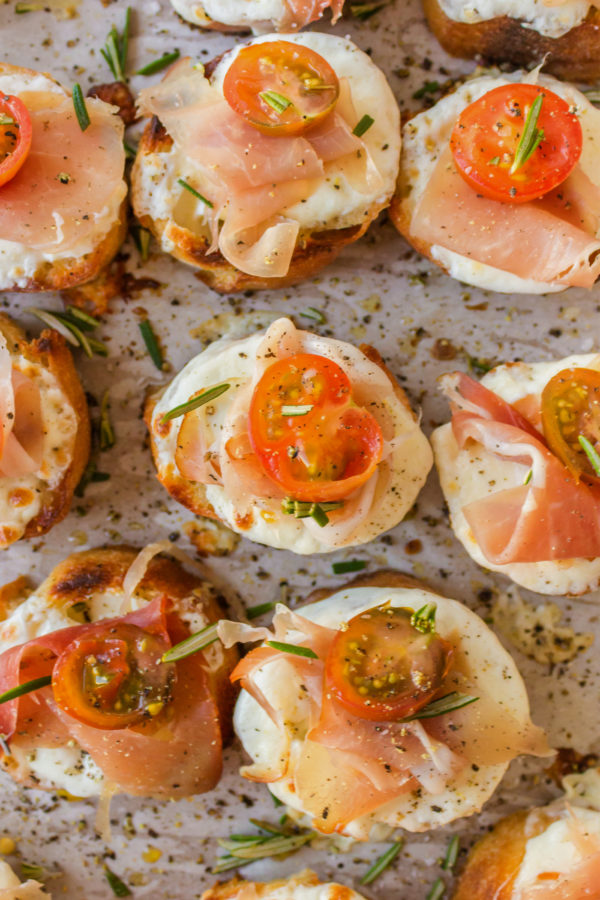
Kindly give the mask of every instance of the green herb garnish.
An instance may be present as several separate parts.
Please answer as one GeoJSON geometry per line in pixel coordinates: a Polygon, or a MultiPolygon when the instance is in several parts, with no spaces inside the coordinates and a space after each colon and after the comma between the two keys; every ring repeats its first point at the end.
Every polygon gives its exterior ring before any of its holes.
{"type": "Polygon", "coordinates": [[[77,83],[73,86],[72,96],[73,104],[80,128],[83,132],[90,126],[91,122],[82,91],[81,86],[77,83]]]}
{"type": "Polygon", "coordinates": [[[401,851],[404,845],[404,840],[402,839],[392,844],[375,862],[360,880],[361,885],[368,885],[375,881],[392,862],[401,851]]]}
{"type": "Polygon", "coordinates": [[[437,609],[437,604],[433,603],[428,603],[413,613],[411,617],[411,625],[417,630],[425,634],[435,632],[435,620],[437,609]]]}
{"type": "Polygon", "coordinates": [[[143,262],[147,261],[149,257],[149,251],[152,235],[150,231],[142,226],[137,226],[132,229],[131,232],[134,242],[143,262]]]}
{"type": "Polygon", "coordinates": [[[311,404],[307,404],[303,405],[282,405],[281,410],[282,416],[291,417],[303,416],[309,413],[315,406],[311,404]]]}
{"type": "Polygon", "coordinates": [[[0,113],[0,126],[11,126],[16,124],[15,120],[10,116],[4,113],[0,113]]]}
{"type": "Polygon", "coordinates": [[[289,654],[314,659],[318,659],[318,656],[312,649],[292,644],[276,641],[266,641],[266,644],[272,648],[289,654]]]}
{"type": "Polygon", "coordinates": [[[343,501],[336,501],[320,503],[312,503],[293,499],[288,497],[282,501],[282,508],[284,512],[297,518],[305,518],[312,517],[322,528],[329,523],[328,513],[343,506],[343,501]]]}
{"type": "Polygon", "coordinates": [[[408,722],[416,720],[432,718],[458,710],[477,701],[480,698],[456,692],[452,692],[431,702],[413,715],[401,720],[403,722],[408,722]]]}
{"type": "Polygon", "coordinates": [[[165,663],[174,662],[185,658],[206,648],[218,640],[217,627],[217,622],[194,634],[172,647],[162,655],[161,661],[165,663]]]}
{"type": "Polygon", "coordinates": [[[369,115],[365,114],[359,121],[352,131],[353,135],[358,137],[362,137],[371,127],[374,123],[374,119],[369,115]]]}
{"type": "Polygon", "coordinates": [[[76,307],[68,306],[65,312],[49,311],[27,306],[26,311],[40,319],[44,324],[60,333],[70,345],[83,349],[86,355],[91,358],[95,355],[108,356],[108,348],[101,342],[84,333],[93,330],[101,324],[99,320],[81,310],[76,307]]]}
{"type": "Polygon", "coordinates": [[[107,881],[113,892],[116,897],[124,897],[131,896],[132,893],[128,886],[122,881],[120,877],[110,870],[107,865],[104,865],[104,873],[107,881]]]}
{"type": "Polygon", "coordinates": [[[139,327],[141,333],[148,352],[154,364],[159,370],[164,371],[165,364],[163,354],[151,324],[147,318],[138,323],[139,327]]]}
{"type": "Polygon", "coordinates": [[[413,99],[420,99],[426,96],[426,95],[435,93],[440,90],[440,85],[438,81],[430,81],[432,82],[427,82],[420,88],[412,94],[413,99]]]}
{"type": "Polygon", "coordinates": [[[170,410],[161,417],[161,425],[173,419],[178,418],[216,399],[226,392],[230,387],[230,383],[225,383],[204,391],[188,401],[170,410]]]}
{"type": "Polygon", "coordinates": [[[500,163],[500,158],[499,156],[495,156],[489,160],[487,164],[491,166],[498,166],[500,163]]]}
{"type": "Polygon", "coordinates": [[[100,450],[105,451],[111,448],[115,445],[116,440],[109,413],[110,406],[109,393],[108,388],[104,393],[101,401],[100,408],[99,436],[100,450]]]}
{"type": "Polygon", "coordinates": [[[107,63],[115,79],[122,83],[126,83],[127,79],[126,72],[131,20],[131,6],[126,9],[124,28],[120,35],[114,24],[112,27],[107,38],[105,45],[100,51],[107,63]]]}
{"type": "Polygon", "coordinates": [[[52,676],[43,676],[38,678],[25,682],[0,694],[0,705],[17,698],[52,684],[52,676]]]}
{"type": "Polygon", "coordinates": [[[354,559],[350,560],[338,562],[332,564],[332,570],[334,574],[342,574],[360,571],[366,568],[367,564],[364,560],[354,559]]]}
{"type": "Polygon", "coordinates": [[[589,440],[583,435],[579,435],[578,441],[593,468],[596,475],[600,476],[600,456],[589,440]]]}
{"type": "Polygon", "coordinates": [[[384,0],[384,2],[373,2],[350,4],[350,11],[352,16],[362,21],[365,21],[388,5],[389,0],[384,0]]]}
{"type": "Polygon", "coordinates": [[[317,833],[311,830],[274,826],[266,823],[257,821],[258,827],[266,833],[255,835],[234,834],[228,839],[217,839],[217,843],[226,851],[226,855],[219,857],[213,871],[213,875],[247,865],[256,860],[284,855],[297,850],[317,837],[317,833]]]}
{"type": "Polygon", "coordinates": [[[523,485],[528,485],[531,480],[533,474],[533,470],[531,469],[530,469],[525,478],[523,482],[523,485]]]}
{"type": "Polygon", "coordinates": [[[267,602],[246,609],[246,615],[249,620],[251,620],[273,610],[276,606],[275,602],[267,602]]]}
{"type": "Polygon", "coordinates": [[[179,177],[178,182],[183,188],[189,192],[195,197],[201,201],[210,208],[213,208],[213,203],[201,194],[186,181],[179,177]]]}
{"type": "Polygon", "coordinates": [[[542,106],[544,95],[540,93],[533,102],[528,112],[525,122],[525,126],[515,154],[514,160],[508,174],[512,175],[528,161],[545,137],[544,130],[536,128],[542,106]]]}
{"type": "Polygon", "coordinates": [[[441,878],[438,877],[432,886],[430,890],[427,895],[426,900],[441,900],[446,891],[445,885],[441,878]]]}
{"type": "Polygon", "coordinates": [[[312,307],[308,307],[300,313],[301,316],[315,321],[320,324],[326,324],[326,318],[323,312],[316,308],[312,307]]]}
{"type": "Polygon", "coordinates": [[[458,858],[460,847],[460,839],[458,835],[454,835],[451,839],[448,846],[445,857],[441,865],[443,870],[452,872],[458,858]]]}
{"type": "Polygon", "coordinates": [[[259,92],[259,97],[273,109],[278,113],[281,114],[293,104],[287,97],[275,91],[269,90],[267,91],[259,92]]]}
{"type": "Polygon", "coordinates": [[[170,53],[166,53],[161,57],[147,64],[136,72],[137,75],[148,76],[161,71],[170,65],[178,59],[180,55],[179,49],[170,53]]]}
{"type": "Polygon", "coordinates": [[[22,878],[27,880],[30,879],[40,882],[42,882],[46,871],[39,865],[31,863],[23,862],[21,864],[21,874],[22,878]]]}

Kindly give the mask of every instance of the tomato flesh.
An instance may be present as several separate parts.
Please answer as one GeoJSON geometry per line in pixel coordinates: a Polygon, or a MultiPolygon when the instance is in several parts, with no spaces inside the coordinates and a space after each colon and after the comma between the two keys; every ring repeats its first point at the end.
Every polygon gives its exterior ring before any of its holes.
{"type": "Polygon", "coordinates": [[[542,394],[542,423],[545,437],[551,451],[558,457],[577,479],[583,478],[595,483],[600,483],[599,478],[579,441],[580,436],[585,437],[600,454],[600,371],[583,368],[568,368],[558,373],[547,383],[542,394]]]}
{"type": "Polygon", "coordinates": [[[459,173],[478,192],[489,198],[504,202],[519,203],[542,197],[565,181],[579,160],[582,150],[583,136],[581,123],[567,102],[553,92],[537,85],[515,83],[500,86],[488,92],[463,110],[453,130],[450,145],[459,173]],[[538,146],[524,164],[511,173],[511,169],[524,130],[528,112],[536,98],[541,95],[543,99],[536,125],[545,134],[538,146]]]}
{"type": "Polygon", "coordinates": [[[253,43],[241,49],[226,73],[223,84],[224,96],[232,109],[260,131],[273,135],[298,135],[315,126],[333,110],[339,95],[339,81],[333,69],[325,59],[309,48],[287,41],[253,43]]]}
{"type": "Polygon", "coordinates": [[[0,94],[0,187],[12,179],[24,164],[30,151],[32,139],[32,125],[29,113],[23,102],[17,96],[0,94]]]}
{"type": "Polygon", "coordinates": [[[371,413],[353,403],[350,381],[342,369],[330,359],[312,354],[296,354],[269,367],[257,385],[250,404],[249,421],[250,442],[266,473],[280,486],[296,499],[303,501],[322,502],[343,500],[369,479],[381,458],[383,446],[381,430],[371,413]]]}
{"type": "Polygon", "coordinates": [[[434,631],[422,632],[412,625],[413,613],[412,609],[381,606],[362,613],[350,620],[346,629],[338,632],[330,648],[326,663],[326,679],[328,688],[345,709],[362,718],[381,721],[399,720],[413,715],[432,700],[441,687],[449,669],[453,650],[451,645],[434,631]]]}
{"type": "Polygon", "coordinates": [[[137,724],[147,718],[158,715],[169,701],[174,673],[174,665],[161,663],[161,657],[168,647],[164,640],[134,625],[123,623],[98,628],[72,641],[58,658],[53,671],[53,688],[55,700],[59,707],[79,721],[91,726],[106,729],[118,729],[137,724]]]}

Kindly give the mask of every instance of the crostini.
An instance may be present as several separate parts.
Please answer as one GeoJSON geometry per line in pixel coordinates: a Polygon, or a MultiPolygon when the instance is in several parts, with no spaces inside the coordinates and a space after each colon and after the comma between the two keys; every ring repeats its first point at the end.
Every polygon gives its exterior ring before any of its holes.
{"type": "Polygon", "coordinates": [[[35,292],[65,289],[92,279],[115,255],[126,233],[123,126],[115,108],[95,98],[72,97],[64,88],[48,75],[0,62],[0,290],[35,292]]]}
{"type": "Polygon", "coordinates": [[[65,339],[54,330],[45,330],[37,340],[28,341],[23,331],[4,314],[0,314],[0,550],[21,538],[37,537],[47,532],[67,514],[76,487],[87,464],[90,448],[90,426],[87,402],[65,339]]]}
{"type": "Polygon", "coordinates": [[[258,33],[267,31],[292,32],[320,19],[327,11],[331,12],[333,24],[340,17],[345,0],[224,0],[171,0],[172,5],[177,13],[185,20],[204,29],[223,31],[251,31],[258,33]]]}
{"type": "Polygon", "coordinates": [[[70,556],[35,590],[25,588],[21,579],[0,629],[0,729],[3,735],[2,767],[19,783],[47,790],[64,790],[77,797],[90,797],[114,793],[175,798],[212,790],[221,776],[223,740],[228,738],[233,695],[227,675],[238,656],[217,646],[171,661],[163,661],[163,655],[190,635],[209,625],[222,613],[213,587],[174,561],[154,555],[161,546],[151,546],[139,554],[128,548],[90,550],[70,556]],[[5,703],[5,693],[21,686],[21,695],[5,703]]]}
{"type": "Polygon", "coordinates": [[[582,775],[567,776],[567,797],[545,807],[519,812],[504,819],[472,849],[452,900],[544,900],[598,900],[600,896],[600,814],[597,803],[599,783],[598,770],[590,770],[582,775]],[[573,790],[573,785],[584,788],[583,794],[573,790]],[[596,803],[591,796],[594,792],[596,803]]]}
{"type": "Polygon", "coordinates": [[[289,810],[323,834],[344,834],[357,840],[384,839],[397,827],[420,833],[479,811],[499,783],[511,760],[521,753],[548,754],[544,733],[531,723],[526,689],[513,661],[483,620],[460,603],[440,596],[413,579],[396,572],[385,571],[359,578],[342,589],[317,592],[309,604],[294,612],[280,605],[273,620],[274,631],[221,621],[218,633],[227,646],[236,639],[271,641],[246,655],[230,676],[243,687],[234,712],[234,728],[253,763],[240,771],[245,778],[263,783],[289,810]]]}
{"type": "Polygon", "coordinates": [[[600,8],[589,0],[486,0],[466,3],[461,0],[423,0],[423,6],[430,27],[446,51],[455,56],[471,58],[479,56],[489,61],[527,67],[544,62],[545,70],[561,78],[572,81],[593,81],[600,77],[600,8]]]}
{"type": "Polygon", "coordinates": [[[539,593],[577,595],[596,588],[600,582],[600,431],[600,356],[587,353],[552,362],[504,364],[489,371],[479,383],[459,371],[441,377],[441,387],[451,403],[452,421],[433,431],[432,440],[440,482],[449,508],[453,531],[473,559],[484,567],[507,575],[514,582],[539,593]]]}
{"type": "Polygon", "coordinates": [[[138,103],[141,113],[150,117],[141,141],[132,174],[132,201],[137,218],[154,234],[165,251],[198,268],[200,277],[215,290],[229,292],[250,288],[282,287],[309,277],[335,258],[346,244],[358,240],[381,210],[389,205],[397,177],[400,145],[399,110],[386,78],[369,57],[347,39],[314,32],[280,38],[271,34],[230,50],[205,69],[187,58],[178,62],[158,85],[141,91],[138,103]]]}
{"type": "Polygon", "coordinates": [[[332,882],[322,883],[316,874],[307,869],[286,878],[269,882],[250,882],[237,877],[227,882],[218,883],[203,893],[202,900],[245,900],[250,896],[256,900],[363,900],[362,895],[347,887],[332,882]]]}
{"type": "Polygon", "coordinates": [[[192,360],[167,387],[147,398],[145,416],[158,478],[176,500],[199,515],[215,518],[253,541],[302,554],[319,553],[367,542],[399,523],[413,504],[432,466],[432,452],[403,392],[374,349],[366,345],[359,347],[297,329],[289,318],[276,320],[268,329],[241,340],[218,340],[192,360]]]}
{"type": "Polygon", "coordinates": [[[517,293],[541,293],[561,291],[570,286],[592,287],[600,272],[600,169],[598,165],[598,147],[600,143],[600,112],[574,87],[534,73],[477,77],[468,81],[429,110],[412,118],[405,127],[399,187],[391,208],[392,219],[403,236],[419,251],[456,279],[488,290],[517,293]]]}

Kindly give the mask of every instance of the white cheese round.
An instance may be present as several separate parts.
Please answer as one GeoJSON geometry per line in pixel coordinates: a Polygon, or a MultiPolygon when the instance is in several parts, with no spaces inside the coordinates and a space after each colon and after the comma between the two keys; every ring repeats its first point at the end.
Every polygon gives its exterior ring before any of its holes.
{"type": "MultiPolygon", "coordinates": [[[[326,627],[336,629],[360,613],[386,603],[416,610],[431,602],[437,604],[436,627],[441,636],[460,636],[460,653],[468,661],[475,692],[494,696],[509,715],[523,723],[523,730],[531,728],[526,690],[515,664],[493,633],[475,613],[456,601],[441,597],[424,589],[377,588],[366,587],[343,589],[328,598],[297,610],[303,617],[326,627]]],[[[416,832],[432,829],[478,811],[493,792],[507,768],[508,762],[492,765],[468,766],[453,778],[441,794],[429,794],[423,789],[404,794],[369,815],[347,823],[343,833],[358,840],[384,840],[397,827],[416,832]]],[[[283,656],[253,674],[253,681],[272,706],[282,714],[290,741],[290,758],[307,733],[310,705],[300,677],[283,656]]],[[[246,751],[257,764],[272,765],[281,751],[282,737],[278,728],[259,704],[243,689],[236,705],[234,716],[234,728],[246,751]]],[[[296,814],[307,815],[294,790],[291,774],[269,784],[269,790],[296,814]]],[[[471,707],[474,716],[478,716],[476,703],[471,707]]]]}
{"type": "Polygon", "coordinates": [[[191,23],[204,27],[210,27],[215,23],[242,30],[248,29],[258,32],[280,27],[288,20],[289,12],[286,0],[201,0],[171,0],[172,5],[178,14],[191,23]]]}
{"type": "MultiPolygon", "coordinates": [[[[600,559],[570,559],[532,563],[492,564],[483,556],[461,509],[469,503],[502,489],[521,486],[527,474],[527,467],[495,456],[476,443],[470,442],[463,450],[457,446],[450,422],[435,430],[431,437],[439,476],[443,492],[449,507],[453,531],[471,557],[484,568],[504,574],[516,583],[543,594],[581,594],[596,587],[600,578],[600,559]]],[[[540,394],[548,381],[563,368],[582,367],[600,370],[600,356],[593,354],[572,356],[552,362],[534,363],[511,363],[495,367],[481,379],[481,384],[512,404],[530,394],[540,394]]]]}
{"type": "Polygon", "coordinates": [[[555,4],[547,0],[478,0],[466,3],[461,0],[439,0],[440,7],[446,16],[454,21],[469,24],[473,24],[504,16],[520,20],[524,27],[528,27],[547,37],[558,38],[583,22],[593,4],[588,0],[564,0],[555,4]]]}
{"type": "MultiPolygon", "coordinates": [[[[496,87],[513,82],[533,82],[547,87],[563,98],[575,109],[583,128],[583,148],[580,164],[583,171],[595,185],[600,186],[600,168],[597,161],[600,144],[600,110],[593,106],[581,92],[571,85],[559,81],[551,77],[518,71],[511,74],[479,77],[469,80],[429,109],[412,118],[403,129],[402,181],[410,187],[410,194],[401,202],[409,215],[413,214],[426,190],[440,154],[448,145],[453,128],[460,114],[468,105],[496,87]]],[[[446,269],[453,278],[479,288],[505,293],[529,293],[540,294],[565,290],[566,285],[559,283],[545,283],[520,277],[486,264],[481,263],[439,245],[432,245],[431,251],[432,258],[446,269]]]]}

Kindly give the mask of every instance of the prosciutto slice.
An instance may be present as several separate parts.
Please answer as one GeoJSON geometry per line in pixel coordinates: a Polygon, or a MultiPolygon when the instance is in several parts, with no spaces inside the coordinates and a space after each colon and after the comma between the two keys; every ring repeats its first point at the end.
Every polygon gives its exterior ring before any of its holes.
{"type": "Polygon", "coordinates": [[[124,195],[123,171],[124,167],[123,126],[119,117],[100,101],[89,98],[85,101],[92,124],[84,131],[80,129],[71,98],[55,92],[24,91],[21,97],[31,116],[33,133],[31,150],[25,163],[16,176],[0,188],[0,240],[19,242],[32,249],[64,255],[71,248],[86,242],[97,241],[99,217],[124,195]]]}
{"type": "Polygon", "coordinates": [[[481,196],[460,176],[449,146],[441,154],[411,221],[411,236],[521,277],[544,283],[557,283],[591,288],[600,274],[600,241],[597,237],[600,209],[600,190],[585,174],[579,166],[559,188],[539,200],[518,204],[504,203],[481,196]]]}
{"type": "MultiPolygon", "coordinates": [[[[27,750],[37,747],[57,747],[73,739],[86,751],[118,789],[133,795],[179,797],[207,791],[216,785],[221,773],[221,734],[217,707],[209,689],[208,677],[201,656],[195,655],[176,663],[176,676],[172,701],[167,705],[165,713],[146,723],[117,730],[104,730],[78,722],[55,705],[51,686],[0,705],[0,730],[9,744],[27,750]]],[[[57,658],[73,639],[95,630],[99,625],[83,625],[59,630],[10,649],[0,655],[0,693],[32,679],[51,674],[57,658]]],[[[119,618],[102,621],[102,626],[118,623],[134,624],[151,634],[160,635],[169,645],[187,633],[176,616],[167,613],[164,598],[154,600],[140,610],[119,618]]]]}
{"type": "Polygon", "coordinates": [[[298,29],[318,20],[326,10],[331,9],[333,25],[338,20],[342,13],[344,0],[286,0],[286,5],[289,11],[289,15],[284,22],[285,26],[289,28],[298,29]]]}
{"type": "Polygon", "coordinates": [[[12,358],[5,339],[0,333],[0,477],[21,477],[38,471],[42,463],[44,434],[40,392],[38,387],[32,380],[13,368],[12,358]]]}
{"type": "MultiPolygon", "coordinates": [[[[210,253],[218,249],[230,263],[246,273],[262,277],[281,277],[287,275],[299,232],[299,223],[284,213],[313,192],[325,176],[327,164],[343,162],[341,168],[357,191],[370,192],[380,178],[364,142],[351,133],[356,120],[350,121],[351,99],[346,85],[337,109],[322,123],[302,136],[264,135],[234,112],[215,86],[187,59],[177,64],[160,84],[142,91],[138,102],[141,113],[158,117],[184,158],[193,186],[214,205],[209,216],[212,238],[210,253]]],[[[328,4],[310,4],[315,10],[328,4]]]]}
{"type": "Polygon", "coordinates": [[[484,556],[493,564],[525,563],[574,558],[595,558],[600,556],[600,489],[575,480],[563,464],[548,448],[541,434],[512,406],[480,384],[462,373],[454,373],[441,378],[442,388],[451,401],[453,433],[460,448],[465,447],[469,441],[476,441],[490,453],[502,459],[510,460],[522,466],[523,482],[515,486],[505,488],[465,505],[462,511],[484,556]],[[528,470],[532,473],[525,485],[528,470]]]}

